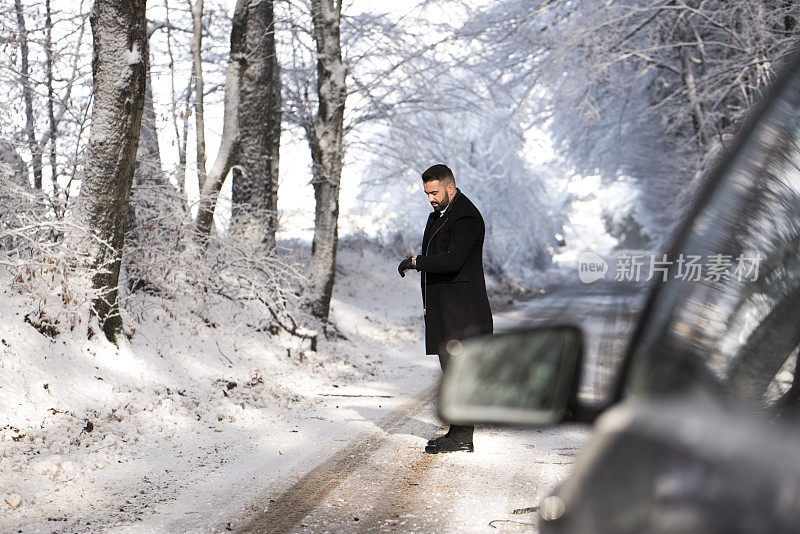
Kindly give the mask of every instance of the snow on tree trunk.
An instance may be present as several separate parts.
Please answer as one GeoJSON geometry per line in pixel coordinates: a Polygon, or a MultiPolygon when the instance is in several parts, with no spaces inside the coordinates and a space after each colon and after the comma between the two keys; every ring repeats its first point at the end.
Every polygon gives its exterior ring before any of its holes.
{"type": "Polygon", "coordinates": [[[54,56],[52,38],[52,30],[53,26],[51,4],[50,0],[46,0],[45,5],[46,16],[45,29],[45,41],[44,45],[46,57],[47,113],[50,136],[50,150],[49,161],[51,168],[51,179],[53,183],[53,197],[58,198],[58,184],[57,145],[57,124],[54,111],[54,102],[55,98],[53,84],[53,66],[54,56]]]}
{"type": "Polygon", "coordinates": [[[241,96],[238,114],[240,145],[234,164],[232,190],[235,224],[251,228],[268,247],[274,246],[277,221],[277,198],[279,151],[281,128],[281,86],[275,47],[273,0],[264,0],[259,2],[248,2],[244,34],[245,58],[242,75],[241,96]],[[236,208],[249,208],[258,220],[244,220],[249,211],[236,208]]]}
{"type": "Polygon", "coordinates": [[[19,43],[21,55],[21,71],[20,75],[24,102],[25,106],[26,126],[26,135],[32,157],[32,164],[34,176],[34,188],[41,190],[42,186],[42,160],[41,151],[35,137],[35,121],[33,107],[33,90],[31,82],[29,63],[28,36],[25,23],[23,9],[20,0],[15,0],[15,7],[17,18],[17,28],[19,36],[19,43]]]}
{"type": "Polygon", "coordinates": [[[341,5],[340,0],[312,0],[312,15],[317,54],[317,77],[318,109],[313,126],[313,131],[308,136],[312,159],[313,186],[315,193],[315,223],[310,274],[310,284],[307,306],[315,317],[327,321],[334,280],[338,234],[339,192],[344,152],[343,141],[343,118],[346,95],[345,79],[346,73],[342,61],[340,37],[341,5]]]}
{"type": "Polygon", "coordinates": [[[147,61],[146,70],[146,86],[143,113],[141,121],[141,134],[136,159],[136,163],[134,175],[134,185],[153,184],[163,185],[166,181],[162,170],[156,125],[156,116],[154,108],[153,95],[151,83],[150,64],[149,57],[147,61]]]}
{"type": "Polygon", "coordinates": [[[239,148],[238,115],[244,58],[243,57],[247,9],[247,0],[237,0],[232,22],[230,45],[230,56],[226,76],[223,127],[219,150],[213,166],[208,173],[201,192],[196,223],[197,239],[203,243],[211,232],[218,195],[223,183],[233,164],[234,159],[239,148]]]}
{"type": "Polygon", "coordinates": [[[196,0],[195,4],[190,4],[193,23],[193,33],[190,46],[193,60],[193,66],[192,77],[194,81],[196,138],[196,156],[199,190],[203,189],[206,178],[206,150],[204,132],[204,81],[202,67],[202,54],[203,18],[204,5],[203,0],[196,0]]]}
{"type": "MultiPolygon", "coordinates": [[[[168,183],[162,169],[158,139],[151,81],[150,59],[148,54],[146,69],[146,85],[140,137],[134,169],[133,185],[127,219],[126,248],[129,251],[143,245],[147,235],[143,225],[159,225],[161,215],[158,211],[158,196],[163,195],[162,187],[168,183]]],[[[138,264],[139,256],[130,255],[124,260],[128,289],[140,287],[142,281],[138,264]]]]}
{"type": "Polygon", "coordinates": [[[86,152],[85,174],[73,215],[75,225],[91,232],[91,237],[73,235],[74,245],[85,254],[86,267],[93,270],[92,287],[101,293],[92,301],[91,316],[96,317],[107,338],[114,342],[122,327],[118,298],[118,284],[126,221],[145,96],[146,74],[145,58],[148,53],[145,0],[96,0],[90,19],[93,33],[93,71],[94,99],[90,137],[86,152]]]}
{"type": "MultiPolygon", "coordinates": [[[[179,116],[177,107],[178,103],[175,82],[175,68],[170,68],[170,97],[171,117],[175,133],[178,157],[178,163],[175,176],[180,191],[185,192],[186,153],[188,132],[189,114],[191,107],[193,79],[190,75],[185,93],[184,110],[179,116]],[[179,125],[179,117],[182,123],[182,129],[179,125]]],[[[172,25],[170,21],[170,9],[168,0],[164,1],[167,56],[170,66],[174,67],[176,63],[172,45],[172,25]]]]}

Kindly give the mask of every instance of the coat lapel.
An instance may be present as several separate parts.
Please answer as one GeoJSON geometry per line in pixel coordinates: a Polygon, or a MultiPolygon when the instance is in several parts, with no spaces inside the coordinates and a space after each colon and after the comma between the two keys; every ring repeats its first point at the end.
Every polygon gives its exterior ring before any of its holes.
{"type": "Polygon", "coordinates": [[[433,231],[433,226],[436,224],[437,220],[435,217],[435,212],[431,212],[429,216],[425,229],[423,236],[422,249],[423,255],[427,246],[433,231]]]}
{"type": "Polygon", "coordinates": [[[445,222],[457,206],[456,205],[461,196],[459,189],[453,198],[450,205],[442,216],[437,216],[437,213],[434,211],[429,214],[429,218],[423,235],[422,252],[424,255],[429,242],[437,231],[445,222]]]}

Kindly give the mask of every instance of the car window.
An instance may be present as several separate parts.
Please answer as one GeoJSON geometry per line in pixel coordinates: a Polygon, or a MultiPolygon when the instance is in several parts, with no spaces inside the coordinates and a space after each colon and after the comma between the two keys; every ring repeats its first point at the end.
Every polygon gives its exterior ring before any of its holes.
{"type": "Polygon", "coordinates": [[[795,60],[786,77],[777,83],[740,137],[738,147],[717,170],[698,199],[693,218],[684,226],[667,258],[670,263],[666,281],[655,289],[631,348],[623,383],[626,393],[646,394],[694,390],[722,392],[761,403],[774,403],[790,388],[794,378],[800,330],[800,241],[800,67],[795,60]]]}

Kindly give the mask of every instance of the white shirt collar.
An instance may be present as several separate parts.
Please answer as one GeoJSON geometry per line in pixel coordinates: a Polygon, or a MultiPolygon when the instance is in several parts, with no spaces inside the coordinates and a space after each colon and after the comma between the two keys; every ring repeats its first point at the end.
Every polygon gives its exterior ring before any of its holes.
{"type": "Polygon", "coordinates": [[[448,204],[444,209],[439,212],[439,218],[440,218],[444,215],[446,211],[450,206],[452,204],[453,200],[458,193],[458,190],[455,195],[451,198],[449,203],[448,204]]]}

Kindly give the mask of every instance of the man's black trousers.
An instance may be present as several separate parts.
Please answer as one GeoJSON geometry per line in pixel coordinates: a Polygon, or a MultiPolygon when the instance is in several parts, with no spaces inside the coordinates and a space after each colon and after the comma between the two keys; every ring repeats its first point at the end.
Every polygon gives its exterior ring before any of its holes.
{"type": "MultiPolygon", "coordinates": [[[[474,426],[451,425],[448,434],[453,438],[463,442],[472,442],[473,438],[474,426]]],[[[439,353],[439,360],[443,373],[450,357],[448,352],[444,351],[443,353],[439,353]]]]}

